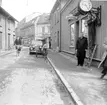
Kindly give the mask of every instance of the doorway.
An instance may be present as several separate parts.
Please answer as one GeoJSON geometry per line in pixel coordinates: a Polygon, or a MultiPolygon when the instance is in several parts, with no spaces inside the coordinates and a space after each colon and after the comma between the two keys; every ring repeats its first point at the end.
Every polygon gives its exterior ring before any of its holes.
{"type": "Polygon", "coordinates": [[[59,41],[59,31],[57,31],[57,46],[59,47],[60,46],[59,41]]]}
{"type": "Polygon", "coordinates": [[[8,49],[10,49],[10,34],[8,34],[8,49]]]}
{"type": "MultiPolygon", "coordinates": [[[[86,58],[87,56],[90,63],[91,61],[91,59],[95,56],[94,53],[95,53],[94,50],[96,51],[96,29],[95,22],[90,22],[92,23],[87,24],[88,17],[84,17],[86,18],[83,18],[81,24],[82,26],[81,30],[83,34],[84,32],[84,34],[88,41],[88,50],[86,54],[86,58]]],[[[89,63],[89,65],[90,65],[90,64],[89,63]]]]}

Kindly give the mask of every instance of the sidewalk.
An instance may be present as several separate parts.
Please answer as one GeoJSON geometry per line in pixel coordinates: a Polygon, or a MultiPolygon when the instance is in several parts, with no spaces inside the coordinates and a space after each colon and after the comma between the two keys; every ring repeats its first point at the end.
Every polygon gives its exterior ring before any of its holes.
{"type": "Polygon", "coordinates": [[[83,68],[76,66],[76,59],[68,57],[67,56],[60,53],[56,53],[52,51],[49,51],[48,57],[51,63],[62,80],[67,88],[72,97],[74,98],[76,105],[107,105],[107,93],[106,95],[107,89],[107,77],[106,75],[104,79],[100,79],[101,72],[102,71],[98,69],[93,67],[87,68],[85,67],[83,68]]]}
{"type": "Polygon", "coordinates": [[[4,56],[11,53],[15,51],[14,48],[13,50],[1,51],[0,52],[0,57],[3,56],[4,56]]]}
{"type": "MultiPolygon", "coordinates": [[[[4,51],[0,51],[0,56],[4,56],[13,52],[16,52],[16,49],[12,48],[14,49],[4,51]]],[[[22,50],[26,49],[27,48],[23,46],[22,50]]]]}

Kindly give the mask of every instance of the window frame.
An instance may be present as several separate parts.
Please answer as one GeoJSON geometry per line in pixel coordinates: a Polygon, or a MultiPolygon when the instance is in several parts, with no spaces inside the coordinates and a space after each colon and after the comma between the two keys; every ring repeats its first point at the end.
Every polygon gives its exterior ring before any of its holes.
{"type": "Polygon", "coordinates": [[[75,23],[71,23],[73,24],[70,24],[70,47],[75,47],[75,23]],[[71,25],[74,29],[73,35],[71,32],[71,25]]]}
{"type": "Polygon", "coordinates": [[[84,27],[83,24],[83,20],[87,20],[87,17],[83,17],[85,18],[81,19],[81,32],[84,33],[85,37],[88,38],[88,28],[87,24],[84,23],[84,27]],[[87,28],[83,30],[83,27],[87,28]],[[86,25],[86,26],[85,27],[85,25],[86,25]],[[86,31],[87,31],[87,32],[86,33],[86,31]],[[87,34],[87,35],[86,36],[86,34],[87,34]]]}

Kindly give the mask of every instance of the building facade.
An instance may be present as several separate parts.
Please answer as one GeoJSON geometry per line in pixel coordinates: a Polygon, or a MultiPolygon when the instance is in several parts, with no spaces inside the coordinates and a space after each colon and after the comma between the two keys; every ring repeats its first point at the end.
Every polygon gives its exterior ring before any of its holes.
{"type": "Polygon", "coordinates": [[[23,44],[25,45],[29,45],[31,43],[31,39],[32,41],[35,37],[35,27],[33,21],[34,20],[30,21],[24,25],[23,26],[20,30],[20,35],[23,39],[23,44]]]}
{"type": "MultiPolygon", "coordinates": [[[[79,12],[78,7],[80,0],[68,0],[63,8],[61,9],[60,14],[60,50],[67,53],[74,54],[75,52],[75,46],[77,39],[82,31],[88,39],[89,48],[88,48],[87,56],[89,56],[89,54],[88,52],[93,51],[95,45],[97,45],[97,48],[94,55],[94,59],[98,61],[100,61],[105,50],[103,47],[104,40],[107,36],[107,23],[106,21],[107,15],[106,11],[107,7],[107,1],[99,1],[91,0],[92,6],[92,8],[89,13],[85,14],[86,13],[80,13],[80,10],[79,12]],[[91,17],[90,15],[91,13],[91,17]]],[[[55,28],[55,26],[54,25],[50,26],[55,28]]]]}
{"type": "Polygon", "coordinates": [[[15,22],[19,22],[7,12],[1,7],[0,8],[0,50],[8,50],[12,48],[14,42],[15,32],[15,22]]]}
{"type": "Polygon", "coordinates": [[[61,38],[60,34],[61,36],[60,31],[60,24],[61,26],[60,20],[61,16],[60,18],[60,12],[62,8],[63,8],[67,1],[68,0],[56,0],[56,1],[51,11],[50,16],[50,31],[52,42],[51,40],[52,44],[52,48],[55,50],[59,49],[60,51],[61,46],[60,41],[61,43],[60,39],[61,38]]]}
{"type": "Polygon", "coordinates": [[[35,25],[35,39],[38,39],[40,37],[44,38],[48,37],[46,38],[50,37],[50,23],[49,18],[50,14],[43,14],[39,16],[38,20],[35,25]]]}
{"type": "Polygon", "coordinates": [[[38,37],[49,36],[50,36],[50,27],[49,18],[49,14],[47,15],[48,14],[44,14],[37,16],[29,21],[27,23],[24,18],[19,24],[16,30],[17,32],[17,36],[21,36],[23,39],[23,44],[28,46],[32,41],[33,40],[37,39],[38,37]]]}

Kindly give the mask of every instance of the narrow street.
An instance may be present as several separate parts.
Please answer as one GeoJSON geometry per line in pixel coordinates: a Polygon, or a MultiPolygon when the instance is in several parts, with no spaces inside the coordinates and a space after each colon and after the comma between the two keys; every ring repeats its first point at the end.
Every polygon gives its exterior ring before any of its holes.
{"type": "Polygon", "coordinates": [[[47,62],[41,57],[36,58],[36,56],[34,55],[29,55],[28,53],[28,49],[24,49],[21,53],[19,57],[16,57],[15,52],[11,54],[4,56],[0,57],[0,105],[74,105],[71,101],[71,100],[66,90],[55,74],[55,73],[47,62]]]}

